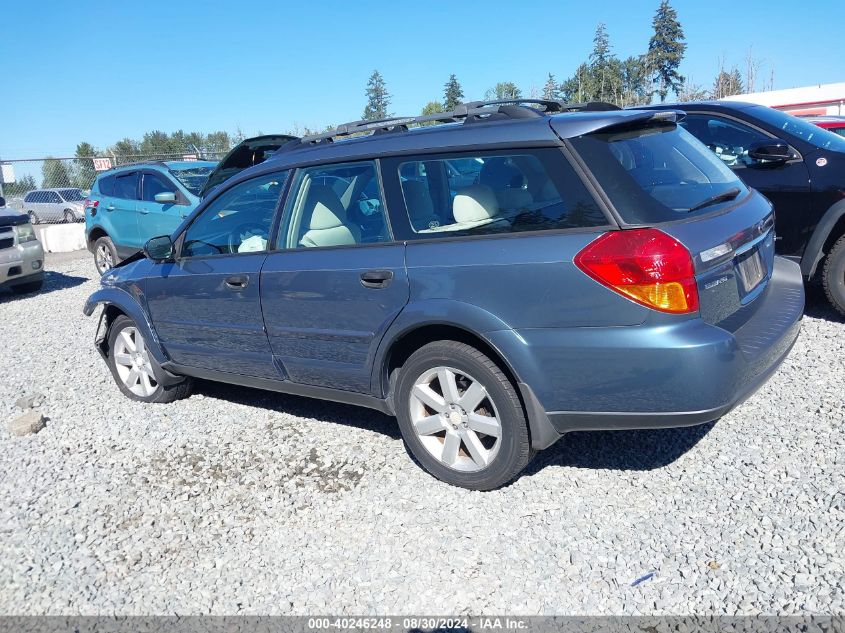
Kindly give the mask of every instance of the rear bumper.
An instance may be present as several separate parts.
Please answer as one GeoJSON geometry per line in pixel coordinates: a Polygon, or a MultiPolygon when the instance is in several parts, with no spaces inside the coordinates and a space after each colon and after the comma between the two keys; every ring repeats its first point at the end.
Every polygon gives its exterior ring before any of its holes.
{"type": "Polygon", "coordinates": [[[610,328],[543,329],[488,333],[489,340],[510,360],[521,381],[530,386],[556,433],[589,430],[614,430],[690,426],[716,420],[748,398],[774,374],[797,340],[804,303],[803,279],[798,265],[776,257],[773,275],[753,316],[734,333],[698,319],[672,323],[610,328]]]}
{"type": "Polygon", "coordinates": [[[0,251],[0,288],[14,286],[21,284],[37,281],[43,278],[44,253],[40,242],[32,241],[0,251]]]}

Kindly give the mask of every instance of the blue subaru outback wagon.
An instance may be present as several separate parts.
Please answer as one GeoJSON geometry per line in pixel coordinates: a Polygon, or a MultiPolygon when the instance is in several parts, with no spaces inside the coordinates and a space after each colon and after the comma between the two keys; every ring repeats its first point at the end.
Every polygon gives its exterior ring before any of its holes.
{"type": "Polygon", "coordinates": [[[686,426],[716,420],[748,397],[775,372],[798,336],[804,298],[799,266],[774,255],[773,208],[679,125],[680,112],[620,110],[601,104],[570,106],[554,102],[475,102],[432,116],[347,124],[329,133],[290,141],[266,159],[222,181],[174,233],[149,240],[143,251],[109,272],[84,307],[88,316],[102,303],[96,344],[124,395],[145,402],[168,402],[189,395],[193,378],[200,378],[361,405],[395,415],[408,449],[429,473],[449,483],[473,489],[493,489],[513,479],[537,452],[571,431],[686,426]]]}

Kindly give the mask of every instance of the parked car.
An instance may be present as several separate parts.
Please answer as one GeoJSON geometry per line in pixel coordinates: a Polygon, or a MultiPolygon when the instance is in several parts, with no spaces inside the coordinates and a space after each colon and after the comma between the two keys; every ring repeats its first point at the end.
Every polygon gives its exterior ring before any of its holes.
{"type": "Polygon", "coordinates": [[[686,426],[719,419],[768,380],[791,349],[799,331],[804,295],[799,265],[774,254],[773,207],[682,128],[673,112],[568,108],[552,102],[525,104],[475,103],[431,116],[342,126],[336,131],[291,142],[264,161],[218,184],[176,232],[149,240],[143,251],[107,273],[83,310],[89,316],[102,304],[96,344],[120,389],[129,398],[154,404],[188,396],[193,377],[367,406],[395,416],[409,450],[426,471],[451,484],[486,491],[515,478],[534,454],[570,431],[686,426]],[[451,181],[467,174],[448,166],[459,157],[479,165],[476,176],[456,187],[451,181]]]}
{"type": "Polygon", "coordinates": [[[748,185],[763,193],[774,205],[777,221],[776,252],[799,263],[805,279],[821,278],[830,303],[840,312],[845,314],[845,164],[845,139],[808,121],[764,106],[728,101],[651,106],[658,109],[678,109],[686,113],[681,125],[706,145],[748,185]]]}
{"type": "Polygon", "coordinates": [[[817,126],[828,130],[840,136],[845,136],[845,117],[839,116],[817,116],[802,116],[801,118],[810,122],[817,126]]]}
{"type": "Polygon", "coordinates": [[[138,251],[151,236],[173,232],[200,201],[200,192],[217,163],[209,161],[167,161],[145,163],[123,166],[98,174],[88,197],[84,202],[87,244],[94,256],[96,269],[101,274],[123,259],[138,251]]]}
{"type": "Polygon", "coordinates": [[[7,288],[18,294],[34,292],[42,288],[44,275],[43,269],[44,253],[28,215],[6,208],[5,200],[0,196],[0,289],[7,288]]]}
{"type": "Polygon", "coordinates": [[[28,214],[31,224],[38,224],[44,222],[64,222],[69,223],[84,220],[84,196],[79,188],[53,188],[33,190],[27,193],[24,198],[24,212],[28,214]]]}

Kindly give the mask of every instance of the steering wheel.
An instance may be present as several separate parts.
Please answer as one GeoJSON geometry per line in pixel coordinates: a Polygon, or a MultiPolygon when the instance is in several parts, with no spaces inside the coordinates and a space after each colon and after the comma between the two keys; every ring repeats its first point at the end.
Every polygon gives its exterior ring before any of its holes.
{"type": "Polygon", "coordinates": [[[243,242],[250,237],[259,236],[265,240],[265,247],[269,237],[267,228],[262,224],[255,222],[246,222],[235,227],[229,234],[228,239],[229,252],[233,254],[239,252],[238,250],[243,242]]]}

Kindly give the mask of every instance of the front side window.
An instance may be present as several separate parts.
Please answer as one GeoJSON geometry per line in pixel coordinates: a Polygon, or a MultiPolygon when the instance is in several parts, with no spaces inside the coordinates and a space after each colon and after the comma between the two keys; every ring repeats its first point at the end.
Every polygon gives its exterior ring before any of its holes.
{"type": "Polygon", "coordinates": [[[422,157],[401,162],[398,169],[402,193],[414,235],[417,239],[443,236],[488,234],[604,226],[608,221],[559,150],[551,149],[528,152],[438,158],[422,157]]]}
{"type": "Polygon", "coordinates": [[[166,178],[158,174],[148,173],[144,173],[142,184],[142,201],[155,202],[155,195],[162,193],[175,193],[177,187],[166,178]]]}
{"type": "Polygon", "coordinates": [[[352,163],[306,168],[298,170],[285,215],[288,219],[280,244],[282,248],[306,248],[350,245],[385,242],[390,240],[381,190],[374,161],[352,163]]]}
{"type": "Polygon", "coordinates": [[[183,169],[172,169],[171,172],[189,191],[195,195],[199,195],[200,192],[205,185],[213,169],[209,167],[195,167],[183,169]]]}
{"type": "Polygon", "coordinates": [[[759,106],[754,106],[748,109],[749,113],[755,116],[765,123],[781,131],[799,138],[804,141],[822,149],[845,152],[845,139],[829,131],[819,127],[809,122],[776,109],[759,106]]]}
{"type": "Polygon", "coordinates": [[[181,255],[186,257],[226,255],[266,251],[273,219],[288,172],[277,172],[258,177],[239,184],[226,191],[212,201],[188,228],[184,236],[181,255]]]}
{"type": "Polygon", "coordinates": [[[81,193],[80,189],[64,189],[59,192],[61,196],[65,201],[72,202],[80,202],[84,200],[84,198],[81,193]]]}
{"type": "Polygon", "coordinates": [[[725,163],[681,127],[673,123],[648,123],[640,126],[600,131],[571,139],[572,144],[608,196],[625,223],[632,224],[649,224],[689,218],[714,212],[747,194],[748,190],[725,163]]]}
{"type": "Polygon", "coordinates": [[[752,143],[771,140],[767,135],[755,129],[743,124],[732,120],[710,115],[689,114],[679,124],[708,147],[726,165],[733,168],[761,164],[759,159],[753,158],[747,154],[752,143]]]}
{"type": "Polygon", "coordinates": [[[132,200],[137,200],[137,196],[138,172],[132,172],[130,173],[117,175],[115,179],[114,191],[113,195],[118,198],[132,200]]]}

